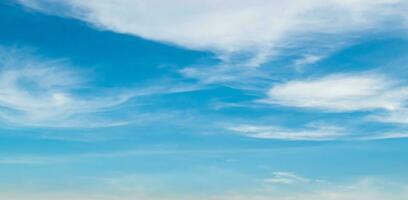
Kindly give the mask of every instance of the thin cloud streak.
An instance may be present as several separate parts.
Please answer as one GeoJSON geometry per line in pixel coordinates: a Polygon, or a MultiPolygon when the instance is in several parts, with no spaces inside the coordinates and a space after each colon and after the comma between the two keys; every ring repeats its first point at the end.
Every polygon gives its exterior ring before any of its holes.
{"type": "Polygon", "coordinates": [[[267,183],[276,184],[294,184],[311,182],[311,179],[305,178],[290,172],[274,172],[272,173],[273,177],[271,178],[270,178],[263,180],[267,183]]]}
{"type": "Polygon", "coordinates": [[[331,141],[335,140],[346,141],[363,141],[378,140],[395,139],[408,138],[408,133],[401,131],[381,131],[366,133],[352,129],[346,126],[332,125],[314,125],[313,123],[302,128],[292,129],[284,127],[265,125],[256,125],[242,124],[227,126],[226,129],[235,133],[248,137],[262,139],[278,140],[297,141],[331,141]]]}
{"type": "Polygon", "coordinates": [[[244,124],[242,125],[236,125],[227,127],[228,130],[236,132],[248,137],[258,138],[263,139],[290,140],[318,141],[326,141],[344,138],[344,137],[348,136],[342,128],[334,126],[328,126],[324,125],[315,127],[311,127],[300,129],[289,129],[276,126],[254,125],[250,125],[244,124]]]}

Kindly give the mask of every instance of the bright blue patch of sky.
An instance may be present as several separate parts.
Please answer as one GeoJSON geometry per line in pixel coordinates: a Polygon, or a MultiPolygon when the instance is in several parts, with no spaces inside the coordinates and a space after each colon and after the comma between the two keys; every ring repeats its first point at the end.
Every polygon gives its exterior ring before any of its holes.
{"type": "MultiPolygon", "coordinates": [[[[349,43],[322,53],[319,45],[285,49],[276,57],[258,67],[247,68],[239,61],[225,64],[215,52],[190,49],[164,42],[153,41],[133,35],[98,29],[83,21],[41,13],[11,2],[0,2],[0,43],[4,59],[17,54],[28,54],[17,59],[34,58],[47,61],[60,60],[69,70],[78,71],[86,80],[86,86],[70,88],[72,95],[80,99],[78,105],[93,97],[112,97],[131,96],[125,102],[84,112],[68,107],[56,116],[50,110],[50,119],[23,109],[22,113],[27,112],[27,117],[17,118],[7,118],[18,106],[9,108],[7,103],[1,104],[0,151],[0,187],[15,189],[21,185],[25,188],[36,190],[70,190],[82,192],[79,186],[96,187],[107,177],[133,176],[137,179],[147,179],[144,186],[154,185],[156,191],[198,193],[205,195],[204,188],[212,193],[222,193],[229,190],[263,184],[262,180],[269,178],[272,172],[286,171],[339,183],[365,176],[377,176],[403,182],[407,176],[407,140],[400,135],[382,140],[374,140],[365,137],[394,133],[406,134],[406,124],[370,120],[372,116],[389,112],[375,107],[371,109],[358,109],[346,112],[261,102],[268,98],[269,88],[292,81],[312,80],[338,73],[346,74],[371,72],[384,75],[396,80],[402,85],[406,84],[408,42],[402,32],[373,34],[366,33],[366,39],[358,38],[349,43]],[[343,136],[321,140],[317,139],[291,138],[284,134],[320,132],[340,131],[343,136]],[[218,75],[232,78],[211,82],[183,75],[182,70],[188,68],[202,71],[203,78],[214,78],[218,75]],[[268,138],[255,137],[246,131],[233,131],[243,125],[251,125],[267,132],[268,138]],[[296,61],[307,55],[322,56],[317,60],[297,65],[296,61]],[[234,65],[238,71],[222,71],[212,73],[205,71],[217,68],[222,69],[228,64],[234,65]],[[82,126],[89,121],[97,124],[92,127],[82,126]],[[283,134],[275,139],[274,131],[283,134]],[[258,75],[254,77],[249,76],[253,71],[258,75]]],[[[29,91],[45,89],[52,95],[58,87],[49,89],[46,84],[53,79],[44,79],[46,87],[38,89],[34,79],[25,79],[17,86],[29,91]]],[[[0,74],[11,68],[0,66],[0,74]]],[[[11,66],[17,71],[24,68],[20,66],[11,66]]],[[[367,98],[379,98],[374,95],[367,98]]],[[[109,100],[94,103],[105,103],[109,100]]]]}

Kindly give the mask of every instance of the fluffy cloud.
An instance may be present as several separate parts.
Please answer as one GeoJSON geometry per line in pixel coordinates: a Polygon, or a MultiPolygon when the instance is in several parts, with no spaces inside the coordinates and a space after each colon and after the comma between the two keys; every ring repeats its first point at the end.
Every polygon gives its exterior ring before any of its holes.
{"type": "Polygon", "coordinates": [[[79,19],[88,22],[96,27],[122,33],[130,34],[157,41],[167,42],[191,49],[208,50],[215,52],[228,62],[231,54],[238,55],[242,53],[252,55],[246,64],[256,66],[263,63],[280,48],[293,47],[306,40],[320,40],[309,36],[315,34],[341,34],[350,33],[372,29],[381,29],[379,25],[390,20],[401,22],[405,15],[407,4],[400,0],[313,0],[305,2],[301,0],[281,1],[267,1],[263,0],[247,1],[238,1],[229,0],[220,2],[215,0],[201,1],[177,0],[170,1],[162,0],[137,1],[129,0],[64,0],[60,1],[44,0],[19,0],[22,4],[35,9],[54,14],[58,14],[79,19]]]}
{"type": "Polygon", "coordinates": [[[408,99],[408,87],[401,86],[396,82],[376,74],[336,74],[321,78],[306,80],[301,80],[291,81],[276,85],[269,90],[267,94],[268,97],[262,102],[287,106],[318,109],[338,112],[349,111],[368,110],[381,109],[390,111],[395,110],[402,109],[405,103],[408,99]]]}

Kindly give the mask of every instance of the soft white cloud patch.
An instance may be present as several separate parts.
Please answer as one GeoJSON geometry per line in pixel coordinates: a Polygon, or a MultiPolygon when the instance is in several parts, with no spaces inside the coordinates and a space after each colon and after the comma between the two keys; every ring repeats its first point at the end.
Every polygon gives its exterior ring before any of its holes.
{"type": "Polygon", "coordinates": [[[368,119],[371,120],[372,120],[385,123],[404,124],[408,124],[408,108],[405,107],[405,108],[398,110],[393,111],[379,114],[369,116],[368,119]]]}
{"type": "Polygon", "coordinates": [[[223,1],[209,0],[205,1],[175,0],[170,1],[162,0],[137,1],[131,0],[64,0],[60,1],[44,0],[19,0],[22,4],[35,9],[55,14],[63,15],[83,20],[100,28],[122,33],[126,33],[153,40],[171,43],[193,49],[214,51],[227,62],[231,55],[247,54],[252,55],[247,62],[248,65],[255,66],[262,64],[272,55],[276,54],[279,48],[293,47],[305,40],[318,40],[310,35],[317,34],[344,34],[373,29],[384,29],[383,24],[388,21],[402,22],[408,5],[403,0],[311,0],[307,1],[297,0],[284,1],[270,0],[239,1],[229,0],[223,1]]]}
{"type": "Polygon", "coordinates": [[[267,93],[268,97],[261,102],[286,106],[308,108],[329,111],[343,112],[352,111],[381,109],[390,111],[402,109],[408,99],[408,87],[404,86],[400,86],[397,82],[376,74],[335,74],[324,77],[315,79],[290,81],[285,83],[278,84],[271,88],[267,93]]]}
{"type": "Polygon", "coordinates": [[[304,68],[309,65],[314,64],[318,62],[325,57],[323,56],[325,55],[310,54],[306,54],[295,60],[293,64],[293,68],[298,72],[300,72],[304,71],[304,68]]]}
{"type": "Polygon", "coordinates": [[[305,183],[313,181],[307,178],[303,177],[290,172],[274,172],[272,173],[273,177],[271,178],[265,179],[264,181],[268,183],[277,184],[290,184],[305,183]]]}
{"type": "Polygon", "coordinates": [[[294,64],[297,66],[305,65],[309,64],[313,64],[313,63],[317,62],[322,59],[322,56],[321,55],[307,54],[309,55],[305,55],[299,59],[296,60],[294,64]]]}
{"type": "Polygon", "coordinates": [[[300,140],[317,141],[332,140],[342,138],[346,135],[341,127],[326,125],[311,125],[308,127],[300,129],[289,129],[276,126],[258,125],[246,125],[239,125],[227,127],[228,130],[234,131],[245,135],[249,137],[265,139],[291,140],[300,140]]]}

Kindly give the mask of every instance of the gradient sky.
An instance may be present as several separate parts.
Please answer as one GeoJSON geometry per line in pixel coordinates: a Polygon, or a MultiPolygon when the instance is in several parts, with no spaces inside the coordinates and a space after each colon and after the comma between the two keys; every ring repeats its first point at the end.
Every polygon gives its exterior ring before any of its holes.
{"type": "Polygon", "coordinates": [[[406,200],[408,192],[408,3],[404,0],[326,0],[254,1],[178,0],[1,0],[0,5],[0,199],[15,200],[239,200],[249,199],[260,200],[406,200]]]}

